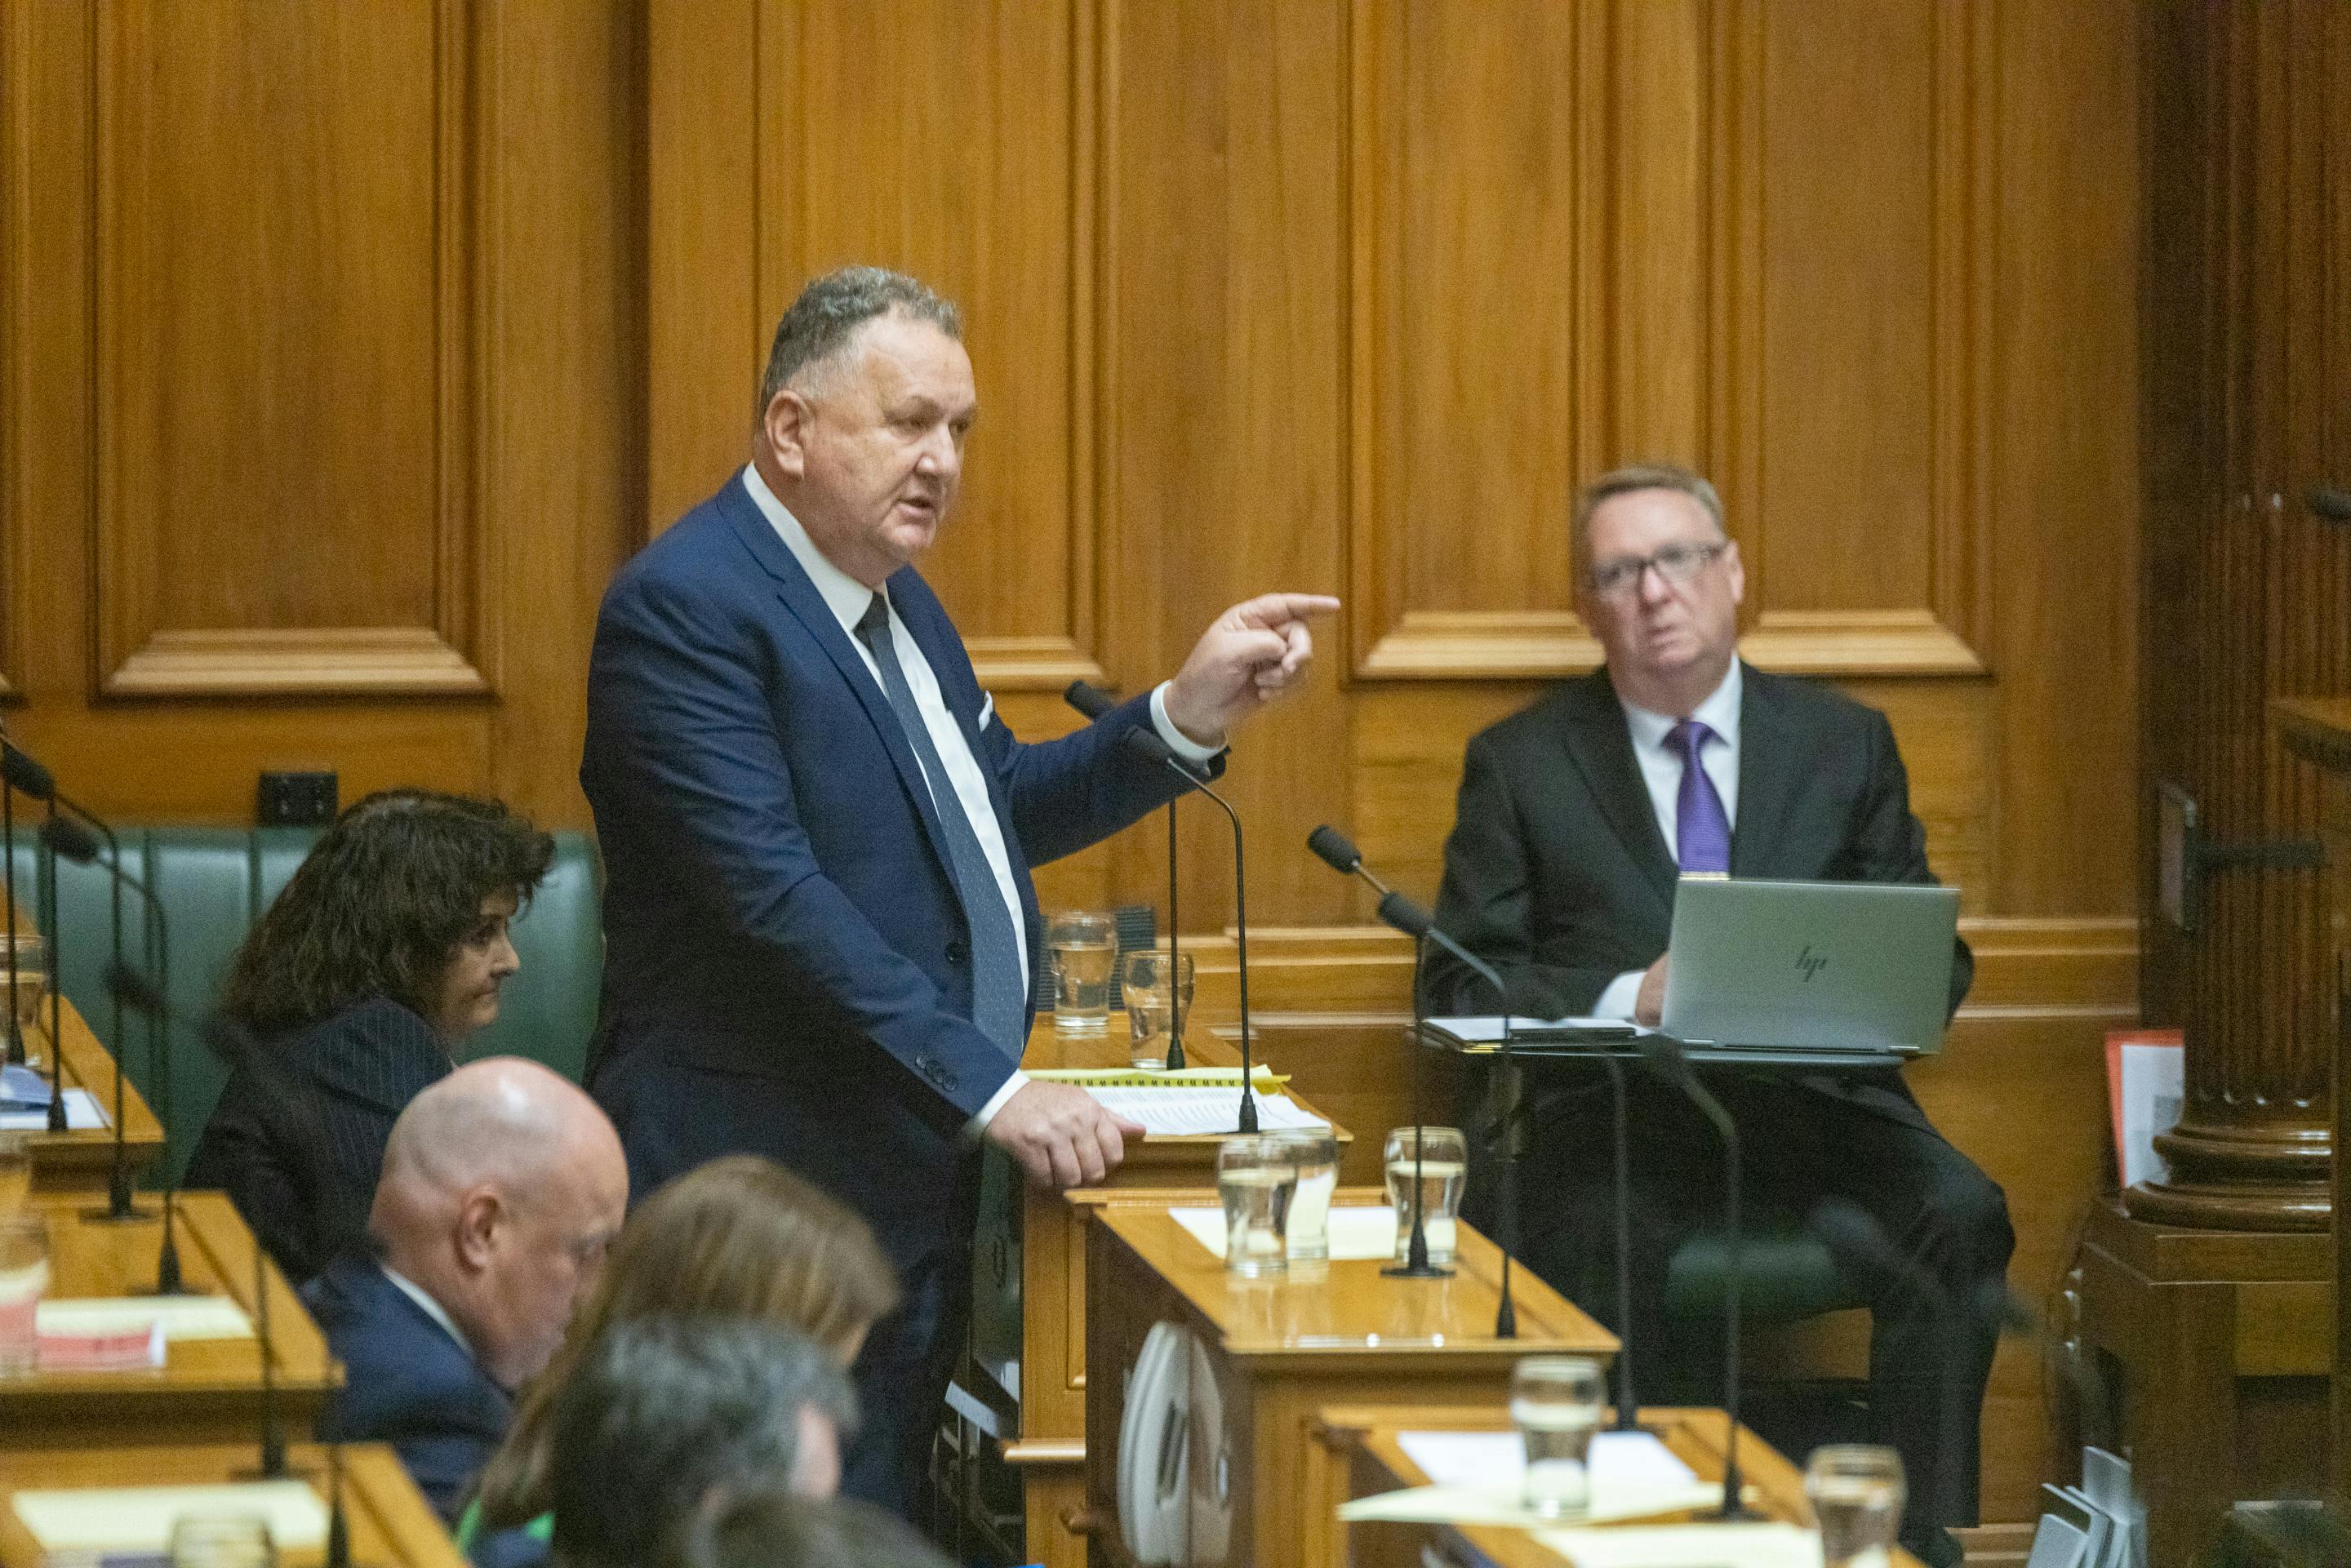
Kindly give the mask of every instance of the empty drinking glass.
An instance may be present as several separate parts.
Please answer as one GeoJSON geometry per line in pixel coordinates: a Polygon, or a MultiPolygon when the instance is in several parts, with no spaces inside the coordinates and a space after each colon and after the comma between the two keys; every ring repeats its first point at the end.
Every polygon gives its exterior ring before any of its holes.
{"type": "Polygon", "coordinates": [[[1815,1449],[1805,1469],[1805,1491],[1821,1534],[1823,1568],[1882,1568],[1889,1563],[1906,1499],[1905,1477],[1899,1456],[1890,1448],[1861,1445],[1830,1445],[1815,1449]]]}
{"type": "Polygon", "coordinates": [[[1137,1068],[1156,1070],[1165,1067],[1170,1040],[1180,1039],[1193,998],[1195,967],[1191,956],[1151,950],[1138,950],[1124,956],[1121,976],[1123,995],[1131,1025],[1131,1062],[1137,1068]]]}
{"type": "Polygon", "coordinates": [[[1097,913],[1070,912],[1055,915],[1047,926],[1047,945],[1055,981],[1055,1023],[1059,1030],[1098,1031],[1106,1025],[1117,955],[1115,926],[1112,915],[1097,913]]]}
{"type": "Polygon", "coordinates": [[[1291,1155],[1280,1136],[1255,1134],[1225,1139],[1219,1148],[1217,1169],[1219,1193],[1227,1224],[1227,1268],[1241,1277],[1259,1277],[1281,1272],[1288,1267],[1287,1233],[1299,1175],[1291,1155]]]}
{"type": "Polygon", "coordinates": [[[1548,1520],[1583,1514],[1590,1506],[1589,1448],[1602,1419],[1605,1393],[1601,1363],[1588,1357],[1548,1356],[1521,1359],[1513,1374],[1510,1407],[1511,1419],[1521,1434],[1525,1452],[1524,1500],[1529,1510],[1548,1520]]]}
{"type": "Polygon", "coordinates": [[[1449,1268],[1456,1251],[1457,1216],[1466,1179],[1466,1141],[1460,1130],[1447,1126],[1401,1127],[1389,1134],[1384,1157],[1388,1200],[1396,1211],[1397,1233],[1395,1260],[1406,1262],[1414,1218],[1416,1158],[1418,1154],[1418,1202],[1425,1206],[1428,1263],[1449,1268]]]}

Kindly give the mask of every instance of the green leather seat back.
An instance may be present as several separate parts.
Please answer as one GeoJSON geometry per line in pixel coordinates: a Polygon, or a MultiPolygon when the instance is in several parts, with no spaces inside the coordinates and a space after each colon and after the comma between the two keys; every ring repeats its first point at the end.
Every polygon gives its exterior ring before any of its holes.
{"type": "MultiPolygon", "coordinates": [[[[184,1021],[210,1015],[231,959],[256,918],[272,902],[319,838],[321,830],[164,828],[120,830],[124,870],[152,888],[168,918],[168,995],[184,1021]]],[[[594,1022],[601,969],[601,866],[589,835],[561,831],[548,881],[512,932],[522,968],[507,985],[498,1021],[469,1042],[468,1054],[510,1053],[530,1057],[578,1080],[594,1022]]],[[[120,1015],[102,979],[112,947],[112,881],[101,868],[58,864],[55,918],[63,990],[117,1057],[168,1131],[170,1169],[182,1168],[225,1081],[227,1069],[191,1021],[171,1029],[171,1103],[160,1092],[156,1030],[137,1013],[120,1015]]],[[[152,976],[162,976],[162,958],[135,893],[121,896],[126,956],[152,976]]],[[[54,928],[35,881],[39,857],[21,821],[12,859],[18,899],[47,931],[54,928]]]]}

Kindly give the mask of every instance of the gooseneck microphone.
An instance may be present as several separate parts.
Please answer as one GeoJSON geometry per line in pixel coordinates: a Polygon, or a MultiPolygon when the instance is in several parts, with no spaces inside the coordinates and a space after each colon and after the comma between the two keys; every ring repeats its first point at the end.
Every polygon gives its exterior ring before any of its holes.
{"type": "Polygon", "coordinates": [[[1233,836],[1236,886],[1236,936],[1241,1061],[1240,1100],[1236,1130],[1243,1134],[1259,1132],[1259,1118],[1253,1092],[1253,1039],[1250,1022],[1247,939],[1248,929],[1242,823],[1234,807],[1208,785],[1205,776],[1180,758],[1153,729],[1146,726],[1128,728],[1119,740],[1133,755],[1167,768],[1192,789],[1218,806],[1228,820],[1233,836]]]}
{"type": "Polygon", "coordinates": [[[13,805],[15,795],[28,785],[37,785],[43,793],[54,790],[47,769],[4,738],[0,737],[0,841],[5,841],[5,864],[0,866],[11,924],[7,952],[8,1006],[5,1030],[6,1044],[5,1060],[11,1065],[27,1061],[21,1020],[17,922],[21,914],[16,890],[13,805]]]}
{"type": "Polygon", "coordinates": [[[1725,1243],[1724,1408],[1728,1421],[1722,1500],[1717,1518],[1739,1521],[1757,1517],[1742,1504],[1743,1485],[1738,1462],[1741,1254],[1740,1175],[1740,1138],[1733,1117],[1698,1080],[1682,1043],[1660,1032],[1647,1031],[1635,1037],[1646,1065],[1690,1101],[1715,1127],[1724,1148],[1726,1176],[1724,1201],[1725,1243]]]}
{"type": "MultiPolygon", "coordinates": [[[[1176,811],[1179,796],[1170,798],[1165,808],[1167,837],[1168,923],[1170,984],[1169,1035],[1164,1067],[1177,1071],[1187,1066],[1181,1032],[1186,1009],[1181,999],[1181,989],[1178,845],[1176,811]]],[[[1073,680],[1064,690],[1065,702],[1090,720],[1099,719],[1116,705],[1113,695],[1082,680],[1073,680]]]]}
{"type": "Polygon", "coordinates": [[[2351,522],[2351,492],[2327,486],[2317,486],[2308,490],[2304,497],[2305,505],[2313,514],[2325,520],[2340,523],[2351,522]]]}

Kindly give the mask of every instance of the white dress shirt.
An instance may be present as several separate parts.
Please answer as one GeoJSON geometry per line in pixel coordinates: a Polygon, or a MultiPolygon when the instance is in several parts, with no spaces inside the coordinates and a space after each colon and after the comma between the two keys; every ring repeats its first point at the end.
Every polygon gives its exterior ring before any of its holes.
{"type": "MultiPolygon", "coordinates": [[[[1030,971],[1025,917],[1006,841],[1006,829],[997,814],[984,771],[946,702],[937,677],[893,603],[890,608],[891,632],[903,673],[953,790],[988,862],[1014,932],[1024,985],[1030,971]]],[[[880,688],[882,676],[870,649],[855,631],[875,592],[827,559],[799,522],[774,495],[754,465],[742,470],[744,488],[810,578],[880,688]]],[[[1166,682],[1153,691],[1150,715],[1162,739],[1182,758],[1199,764],[1215,758],[1218,748],[1201,747],[1176,727],[1165,714],[1166,682]]],[[[1017,1068],[972,1121],[973,1129],[984,1128],[1006,1101],[1029,1081],[1017,1068]]],[[[994,712],[993,696],[985,695],[973,727],[984,731],[994,712]]],[[[936,810],[940,781],[925,776],[936,810]]]]}
{"type": "MultiPolygon", "coordinates": [[[[1646,710],[1621,698],[1633,748],[1670,859],[1678,863],[1678,798],[1685,764],[1667,738],[1679,718],[1646,710]]],[[[1735,657],[1721,683],[1689,716],[1713,731],[1700,751],[1700,762],[1722,800],[1727,824],[1736,831],[1738,805],[1741,676],[1740,661],[1735,657]]],[[[1592,1010],[1596,1017],[1632,1019],[1644,969],[1620,973],[1604,989],[1592,1010]]]]}

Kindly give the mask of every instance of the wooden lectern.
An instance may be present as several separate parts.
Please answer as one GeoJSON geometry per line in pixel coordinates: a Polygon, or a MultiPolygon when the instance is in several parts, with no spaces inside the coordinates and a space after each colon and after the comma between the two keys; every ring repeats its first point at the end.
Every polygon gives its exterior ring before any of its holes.
{"type": "Polygon", "coordinates": [[[1155,1329],[1167,1325],[1152,1357],[1183,1385],[1181,1428],[1137,1432],[1137,1443],[1162,1455],[1151,1497],[1129,1496],[1126,1509],[1175,1544],[1152,1559],[1198,1568],[1227,1564],[1313,1565],[1343,1563],[1344,1540],[1322,1495],[1310,1485],[1318,1415],[1325,1406],[1499,1405],[1520,1357],[1548,1353],[1614,1356],[1616,1339],[1524,1269],[1513,1270],[1519,1338],[1494,1338],[1501,1255],[1489,1240],[1462,1223],[1456,1274],[1437,1281],[1386,1278],[1383,1260],[1335,1260],[1264,1281],[1238,1279],[1161,1207],[1104,1208],[1088,1232],[1086,1512],[1076,1523],[1090,1538],[1090,1563],[1121,1568],[1136,1561],[1123,1527],[1120,1486],[1123,1433],[1152,1424],[1151,1401],[1136,1377],[1155,1329]],[[1178,1343],[1180,1361],[1162,1353],[1178,1343]]]}

